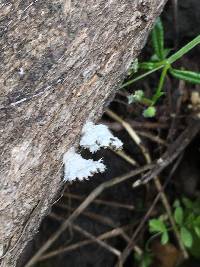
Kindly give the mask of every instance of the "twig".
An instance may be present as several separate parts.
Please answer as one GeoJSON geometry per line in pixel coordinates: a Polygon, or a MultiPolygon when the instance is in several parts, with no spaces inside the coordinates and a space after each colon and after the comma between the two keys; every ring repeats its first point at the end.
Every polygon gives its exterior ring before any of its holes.
{"type": "Polygon", "coordinates": [[[116,150],[110,149],[110,150],[123,159],[129,163],[133,166],[138,166],[138,163],[130,156],[122,150],[116,150]]]}
{"type": "MultiPolygon", "coordinates": [[[[158,161],[158,163],[153,170],[148,172],[141,180],[137,180],[134,184],[134,187],[147,182],[152,179],[155,179],[161,171],[171,163],[178,157],[200,130],[200,121],[192,119],[186,129],[168,149],[164,154],[158,161]]],[[[160,195],[163,199],[163,203],[168,213],[169,218],[175,233],[177,240],[185,258],[189,257],[188,256],[187,252],[181,241],[180,235],[174,221],[168,201],[165,195],[163,195],[163,191],[160,183],[160,187],[161,191],[159,191],[159,197],[160,195]]],[[[121,257],[118,266],[123,262],[123,258],[126,258],[129,252],[128,252],[131,246],[131,244],[124,252],[121,257]]],[[[137,233],[137,229],[136,232],[133,237],[133,241],[137,233]]],[[[159,182],[157,183],[156,181],[157,187],[159,182]]]]}
{"type": "MultiPolygon", "coordinates": [[[[155,198],[151,206],[145,215],[141,222],[136,229],[132,237],[131,236],[131,241],[124,250],[122,254],[121,255],[120,264],[124,262],[126,262],[125,261],[129,254],[132,249],[132,241],[134,244],[134,241],[138,234],[143,228],[146,222],[150,216],[155,206],[159,200],[161,195],[161,192],[159,192],[155,198]]],[[[173,174],[177,168],[182,158],[182,156],[181,155],[174,165],[170,173],[170,174],[166,180],[163,186],[163,189],[165,189],[171,178],[173,174]]],[[[119,267],[118,263],[115,267],[119,267]]]]}
{"type": "MultiPolygon", "coordinates": [[[[118,225],[109,218],[92,212],[88,212],[84,211],[80,214],[88,217],[98,222],[103,224],[104,225],[111,227],[118,228],[118,225]]],[[[71,207],[63,204],[58,204],[57,206],[63,209],[70,210],[74,210],[71,207]]],[[[128,243],[130,240],[130,239],[128,235],[122,230],[121,234],[125,241],[126,240],[128,243]]],[[[138,246],[137,247],[134,243],[133,245],[133,249],[138,252],[139,251],[138,246]]],[[[141,252],[141,249],[140,250],[141,252]]]]}
{"type": "Polygon", "coordinates": [[[133,129],[130,124],[126,122],[122,119],[115,113],[112,111],[108,109],[106,112],[107,115],[118,122],[123,126],[130,136],[134,141],[140,148],[147,162],[150,162],[149,154],[147,150],[143,144],[140,138],[133,129]]]}
{"type": "Polygon", "coordinates": [[[119,263],[119,262],[117,263],[115,267],[119,267],[119,266],[121,263],[125,262],[125,261],[129,254],[132,249],[132,243],[134,243],[136,237],[141,230],[144,226],[145,224],[152,212],[160,197],[160,193],[158,193],[151,206],[145,215],[141,222],[138,226],[134,232],[133,237],[132,235],[131,241],[124,250],[122,254],[121,255],[120,260],[120,264],[119,263]]]}
{"type": "MultiPolygon", "coordinates": [[[[94,220],[104,225],[112,227],[116,227],[116,226],[111,219],[105,216],[102,216],[93,212],[85,211],[84,211],[80,214],[94,220]]],[[[71,207],[67,205],[63,204],[57,204],[59,205],[55,205],[59,208],[70,211],[73,211],[76,210],[71,207]]]]}
{"type": "MultiPolygon", "coordinates": [[[[130,238],[125,232],[126,229],[127,231],[130,227],[134,227],[133,226],[132,224],[126,226],[120,227],[119,227],[113,222],[110,223],[105,220],[105,222],[103,219],[103,223],[107,222],[106,223],[107,226],[114,227],[114,228],[111,232],[115,230],[116,229],[120,229],[121,233],[121,235],[124,239],[126,241],[129,243],[130,242],[130,238]]],[[[48,215],[48,217],[60,222],[63,222],[64,218],[52,212],[48,215]]],[[[99,215],[95,216],[97,215],[95,213],[91,213],[92,217],[90,218],[97,220],[97,221],[102,223],[102,217],[104,220],[104,217],[99,215]]],[[[132,244],[133,245],[133,249],[139,254],[143,253],[142,252],[142,249],[137,246],[138,245],[132,244]]],[[[84,214],[84,212],[81,213],[84,214]]],[[[89,215],[88,217],[90,217],[89,215]]]]}
{"type": "Polygon", "coordinates": [[[161,138],[158,136],[156,136],[148,132],[138,131],[136,129],[136,133],[141,136],[145,137],[151,140],[152,141],[165,146],[167,145],[166,142],[167,141],[165,141],[161,138]]]}
{"type": "MultiPolygon", "coordinates": [[[[130,210],[134,210],[134,206],[132,205],[124,204],[113,201],[109,201],[98,199],[96,199],[92,202],[94,203],[102,205],[110,206],[116,208],[122,208],[130,210]]],[[[86,197],[84,196],[78,195],[70,193],[64,193],[63,196],[69,198],[69,197],[75,199],[82,200],[86,197]]]]}
{"type": "MultiPolygon", "coordinates": [[[[155,135],[149,132],[145,132],[137,129],[136,131],[135,129],[136,133],[137,133],[141,136],[143,136],[154,142],[158,143],[162,145],[166,146],[166,141],[165,141],[161,138],[159,136],[155,136],[155,135]]],[[[107,125],[109,128],[115,131],[119,131],[125,128],[118,122],[108,122],[103,121],[103,124],[107,125]]],[[[127,121],[127,122],[131,127],[138,128],[142,128],[142,127],[137,127],[137,124],[131,123],[131,121],[127,121]]],[[[152,127],[153,129],[158,127],[155,125],[156,126],[155,128],[153,124],[152,127]]],[[[146,127],[143,127],[143,129],[144,128],[146,127]]]]}
{"type": "Polygon", "coordinates": [[[69,217],[60,227],[46,242],[36,253],[24,267],[28,267],[32,266],[37,262],[39,257],[49,248],[76,218],[89,206],[92,201],[96,198],[106,189],[124,181],[154,167],[153,163],[152,165],[147,165],[145,166],[132,171],[126,174],[113,179],[109,181],[105,182],[101,184],[90,193],[89,195],[81,204],[69,217]]]}
{"type": "MultiPolygon", "coordinates": [[[[91,240],[87,240],[81,241],[63,248],[58,249],[45,254],[38,259],[38,262],[41,261],[54,257],[60,254],[68,252],[84,246],[94,243],[94,240],[93,240],[89,239],[91,240]]],[[[127,226],[114,229],[98,236],[96,238],[99,240],[104,240],[108,239],[121,235],[121,231],[124,231],[130,228],[130,225],[127,226]]],[[[63,221],[62,217],[55,215],[57,216],[55,216],[51,214],[51,217],[59,221],[63,221]]],[[[141,251],[139,247],[137,247],[138,252],[141,253],[141,251]]]]}
{"type": "Polygon", "coordinates": [[[118,257],[121,255],[121,252],[115,248],[109,245],[100,239],[96,237],[87,231],[77,225],[75,225],[74,222],[71,226],[77,231],[93,241],[97,243],[102,247],[106,249],[118,257]]]}
{"type": "MultiPolygon", "coordinates": [[[[98,222],[103,224],[104,225],[111,227],[118,228],[118,225],[109,218],[104,216],[102,216],[98,214],[92,213],[94,212],[88,212],[84,211],[80,214],[88,217],[89,217],[89,218],[94,220],[98,222]]],[[[72,208],[66,205],[62,204],[61,204],[57,206],[63,209],[69,210],[73,210],[72,208]]],[[[124,239],[124,240],[129,241],[130,241],[130,239],[128,235],[124,232],[123,233],[123,230],[121,234],[124,239]]],[[[134,249],[136,249],[137,251],[136,245],[133,245],[134,249]]]]}
{"type": "MultiPolygon", "coordinates": [[[[155,185],[157,189],[160,194],[162,203],[165,208],[169,218],[171,224],[175,234],[177,240],[184,257],[186,259],[188,258],[188,254],[181,240],[181,238],[177,227],[172,214],[171,208],[166,195],[163,190],[160,180],[158,176],[154,176],[153,178],[155,185]]],[[[127,131],[134,142],[138,145],[142,152],[144,157],[146,160],[147,164],[151,164],[152,163],[150,154],[149,153],[145,146],[143,145],[142,141],[137,134],[132,128],[130,125],[127,128],[127,122],[125,125],[124,122],[118,115],[111,111],[109,111],[109,116],[121,123],[127,131]],[[130,128],[132,129],[130,132],[130,128]]]]}
{"type": "MultiPolygon", "coordinates": [[[[183,99],[184,93],[183,93],[185,85],[185,81],[181,80],[180,80],[177,88],[179,96],[177,100],[176,101],[176,107],[173,108],[174,112],[174,115],[172,119],[171,123],[166,140],[169,142],[171,142],[173,141],[175,136],[178,129],[178,119],[177,119],[180,113],[181,106],[183,99]]],[[[170,91],[169,89],[168,91],[170,91]]]]}
{"type": "MultiPolygon", "coordinates": [[[[153,122],[143,121],[145,122],[134,121],[129,119],[125,120],[133,127],[136,129],[153,129],[151,130],[158,129],[165,129],[169,128],[169,124],[165,123],[153,122]]],[[[107,125],[110,129],[117,131],[119,131],[123,129],[122,125],[117,122],[113,122],[103,121],[103,124],[107,125]]]]}
{"type": "Polygon", "coordinates": [[[146,174],[140,179],[135,181],[133,187],[136,187],[143,184],[147,183],[151,180],[156,176],[158,175],[180,155],[190,143],[200,130],[200,120],[196,120],[192,119],[187,127],[183,132],[174,142],[174,143],[169,146],[167,150],[160,159],[158,159],[157,163],[154,169],[150,171],[146,174]]]}

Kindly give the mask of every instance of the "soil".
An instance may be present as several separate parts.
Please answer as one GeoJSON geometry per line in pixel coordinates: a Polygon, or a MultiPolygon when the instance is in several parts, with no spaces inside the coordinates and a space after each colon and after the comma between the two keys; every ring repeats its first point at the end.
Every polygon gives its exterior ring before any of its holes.
{"type": "MultiPolygon", "coordinates": [[[[75,224],[95,236],[100,235],[113,229],[122,226],[130,226],[126,232],[128,236],[132,235],[137,225],[140,223],[155,197],[157,192],[152,184],[132,189],[133,178],[110,188],[104,191],[98,199],[129,205],[129,208],[109,206],[105,204],[93,203],[75,220],[75,224]]],[[[83,182],[76,182],[71,184],[67,184],[65,190],[65,195],[55,203],[50,214],[45,218],[35,239],[31,241],[23,256],[18,263],[18,267],[23,267],[25,264],[47,239],[57,230],[61,223],[61,219],[66,219],[73,210],[76,209],[83,199],[94,189],[100,184],[113,178],[126,173],[133,169],[131,165],[111,151],[107,150],[102,150],[96,154],[94,158],[98,159],[103,157],[108,169],[104,174],[96,175],[90,180],[83,182]]],[[[119,92],[109,107],[125,120],[133,122],[136,130],[157,135],[166,140],[167,144],[173,143],[174,139],[183,131],[187,124],[187,120],[191,115],[191,111],[187,108],[189,96],[188,90],[193,90],[195,86],[189,86],[184,89],[185,100],[181,104],[179,115],[174,123],[170,115],[170,110],[175,112],[178,97],[176,87],[178,87],[177,82],[167,81],[166,88],[169,88],[170,94],[165,99],[160,101],[156,118],[149,120],[145,119],[141,114],[142,107],[133,105],[127,106],[125,96],[119,92]],[[173,92],[169,87],[176,88],[173,92]],[[147,127],[152,127],[157,124],[155,128],[151,129],[147,127]],[[169,98],[171,102],[169,105],[169,98]]],[[[177,1],[169,1],[162,16],[166,34],[166,42],[169,47],[177,46],[180,47],[200,33],[200,9],[199,0],[185,0],[183,1],[178,1],[178,16],[175,25],[173,16],[174,8],[172,3],[177,1]]],[[[166,193],[171,204],[179,196],[185,195],[191,198],[195,198],[198,194],[200,189],[200,143],[198,135],[185,151],[180,160],[180,164],[166,188],[166,193]]],[[[117,258],[111,252],[95,243],[62,253],[58,253],[58,255],[37,263],[36,267],[53,267],[57,266],[62,267],[110,267],[115,266],[117,258]]],[[[144,165],[144,159],[141,154],[140,150],[133,142],[125,130],[123,129],[106,115],[104,115],[102,121],[108,124],[115,133],[124,143],[124,150],[138,162],[144,165]]],[[[64,232],[51,249],[51,251],[85,240],[84,235],[76,230],[72,227],[64,232]]],[[[181,64],[191,69],[199,70],[199,59],[200,45],[181,60],[181,64]]],[[[143,142],[148,149],[153,159],[156,160],[164,152],[166,147],[150,140],[149,138],[142,137],[143,142]]],[[[121,237],[117,236],[105,241],[122,252],[126,245],[126,241],[121,237]]],[[[141,247],[148,238],[147,223],[140,233],[136,240],[141,247]]],[[[152,92],[149,90],[155,82],[156,76],[152,76],[155,80],[148,80],[136,85],[145,87],[147,94],[152,92]]],[[[131,253],[126,262],[125,266],[129,267],[138,266],[135,262],[133,253],[131,253]]],[[[183,265],[189,267],[200,266],[200,262],[191,259],[183,265]]],[[[162,210],[162,205],[158,204],[150,216],[158,216],[162,210]]],[[[162,182],[167,178],[174,164],[173,164],[162,173],[162,182]]],[[[150,50],[148,44],[140,57],[148,57],[150,50]]],[[[127,89],[129,92],[137,89],[135,85],[127,89]]],[[[92,157],[84,151],[82,151],[85,157],[92,157]]],[[[157,267],[162,267],[165,265],[158,264],[157,267]]],[[[176,241],[174,241],[175,248],[177,246],[176,241]]],[[[195,89],[200,90],[196,85],[195,89]]]]}

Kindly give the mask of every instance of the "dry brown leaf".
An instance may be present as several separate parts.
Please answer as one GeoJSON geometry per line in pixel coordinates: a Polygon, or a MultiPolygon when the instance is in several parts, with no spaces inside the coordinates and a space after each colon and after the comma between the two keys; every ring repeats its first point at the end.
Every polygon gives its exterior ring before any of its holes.
{"type": "Polygon", "coordinates": [[[179,250],[172,244],[161,245],[159,241],[154,241],[151,248],[153,253],[155,257],[155,261],[152,266],[153,267],[176,267],[178,263],[179,263],[181,258],[181,254],[179,250]]]}

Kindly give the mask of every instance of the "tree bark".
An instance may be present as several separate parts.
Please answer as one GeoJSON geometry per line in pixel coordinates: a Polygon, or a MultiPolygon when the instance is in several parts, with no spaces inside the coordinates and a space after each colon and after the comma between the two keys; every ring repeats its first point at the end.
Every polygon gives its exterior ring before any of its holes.
{"type": "Polygon", "coordinates": [[[0,251],[1,255],[0,266],[16,266],[16,261],[27,243],[37,230],[42,219],[47,213],[63,184],[62,155],[72,146],[78,143],[81,129],[87,119],[97,120],[102,113],[103,109],[123,79],[132,60],[135,59],[143,46],[154,21],[162,10],[165,0],[59,0],[12,1],[6,0],[1,3],[0,16],[0,46],[1,50],[0,59],[0,83],[1,87],[0,104],[0,127],[1,135],[0,139],[1,153],[0,163],[1,167],[0,182],[0,251]]]}

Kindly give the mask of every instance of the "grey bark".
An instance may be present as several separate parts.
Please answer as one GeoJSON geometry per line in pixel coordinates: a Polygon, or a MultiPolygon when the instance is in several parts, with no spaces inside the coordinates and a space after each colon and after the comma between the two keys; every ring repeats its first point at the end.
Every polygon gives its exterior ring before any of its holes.
{"type": "Polygon", "coordinates": [[[0,252],[3,256],[0,261],[0,266],[15,266],[21,252],[37,230],[42,219],[47,213],[62,185],[62,155],[73,145],[77,144],[82,126],[87,119],[97,120],[102,113],[105,105],[109,100],[122,80],[132,60],[136,58],[144,44],[153,23],[162,10],[165,0],[59,0],[11,1],[5,0],[1,2],[0,17],[0,128],[1,135],[0,140],[1,153],[0,167],[0,252]]]}

